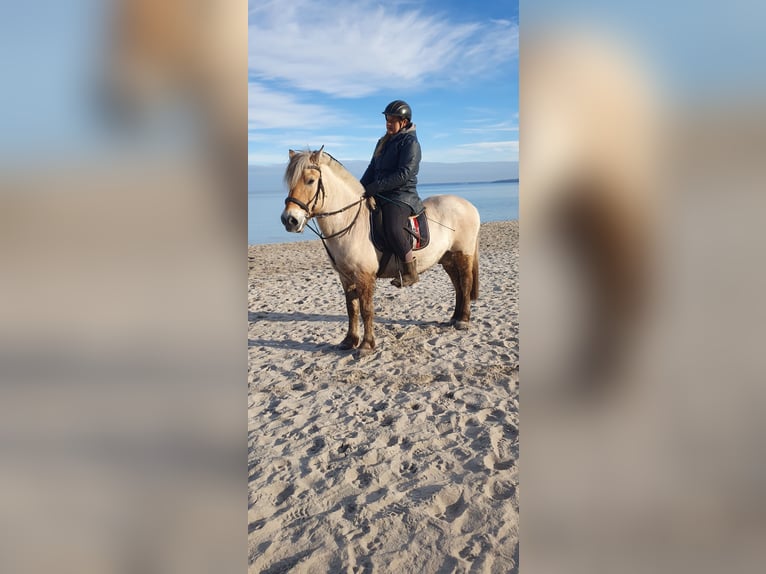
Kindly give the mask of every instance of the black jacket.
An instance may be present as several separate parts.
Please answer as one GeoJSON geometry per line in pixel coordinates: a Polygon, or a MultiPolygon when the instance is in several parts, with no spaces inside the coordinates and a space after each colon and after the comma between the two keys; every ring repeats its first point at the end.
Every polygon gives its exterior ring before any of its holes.
{"type": "Polygon", "coordinates": [[[424,208],[418,195],[416,187],[421,155],[421,151],[414,125],[412,124],[391,137],[387,135],[379,140],[374,154],[369,165],[360,181],[365,188],[367,195],[383,196],[383,201],[390,200],[408,206],[414,215],[421,213],[424,208]]]}

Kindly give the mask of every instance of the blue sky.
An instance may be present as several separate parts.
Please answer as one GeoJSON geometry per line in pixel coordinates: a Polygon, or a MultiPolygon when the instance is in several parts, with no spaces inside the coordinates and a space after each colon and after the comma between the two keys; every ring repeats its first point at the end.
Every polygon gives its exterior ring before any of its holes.
{"type": "Polygon", "coordinates": [[[376,141],[385,131],[382,109],[392,99],[404,99],[411,105],[425,162],[518,161],[518,0],[475,3],[430,0],[375,2],[364,0],[309,1],[249,0],[248,156],[250,165],[285,164],[289,149],[324,148],[340,160],[369,160],[376,141]]]}

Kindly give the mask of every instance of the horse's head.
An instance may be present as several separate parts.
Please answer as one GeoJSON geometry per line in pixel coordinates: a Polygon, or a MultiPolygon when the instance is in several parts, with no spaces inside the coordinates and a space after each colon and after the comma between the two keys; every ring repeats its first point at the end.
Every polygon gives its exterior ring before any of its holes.
{"type": "Polygon", "coordinates": [[[285,201],[285,208],[282,213],[281,220],[287,232],[301,233],[309,219],[314,216],[324,203],[325,193],[322,178],[322,165],[327,164],[330,158],[323,151],[323,147],[313,152],[308,151],[298,152],[289,149],[290,160],[284,178],[289,190],[288,196],[285,201]]]}

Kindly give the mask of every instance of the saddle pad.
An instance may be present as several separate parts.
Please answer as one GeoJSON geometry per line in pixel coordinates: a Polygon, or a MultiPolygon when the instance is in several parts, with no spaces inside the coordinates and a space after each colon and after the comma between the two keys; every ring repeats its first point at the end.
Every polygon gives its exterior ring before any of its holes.
{"type": "MultiPolygon", "coordinates": [[[[413,252],[425,248],[429,244],[430,238],[427,215],[424,209],[419,215],[408,217],[408,226],[406,230],[412,237],[412,244],[413,252]]],[[[383,233],[382,210],[376,208],[370,215],[371,240],[377,249],[382,252],[388,252],[390,249],[386,241],[383,233]]]]}

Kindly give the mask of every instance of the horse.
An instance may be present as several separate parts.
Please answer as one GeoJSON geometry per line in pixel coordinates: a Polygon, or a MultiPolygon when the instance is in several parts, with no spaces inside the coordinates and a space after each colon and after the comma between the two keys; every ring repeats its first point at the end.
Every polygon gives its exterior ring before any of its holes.
{"type": "MultiPolygon", "coordinates": [[[[343,350],[357,349],[361,356],[375,350],[373,295],[377,278],[398,277],[398,261],[394,256],[380,269],[383,253],[376,248],[371,238],[370,207],[364,196],[364,187],[341,163],[324,151],[323,145],[318,151],[290,151],[284,180],[289,189],[281,219],[286,231],[300,233],[314,219],[333,268],[338,273],[344,292],[348,318],[348,332],[338,347],[343,350]],[[364,329],[363,338],[359,337],[359,319],[360,311],[364,329]]],[[[430,240],[427,246],[416,252],[418,274],[439,263],[448,274],[455,289],[455,307],[449,324],[459,330],[469,329],[472,302],[479,297],[479,241],[480,217],[476,207],[461,197],[450,195],[436,195],[423,201],[430,224],[430,240]]]]}

